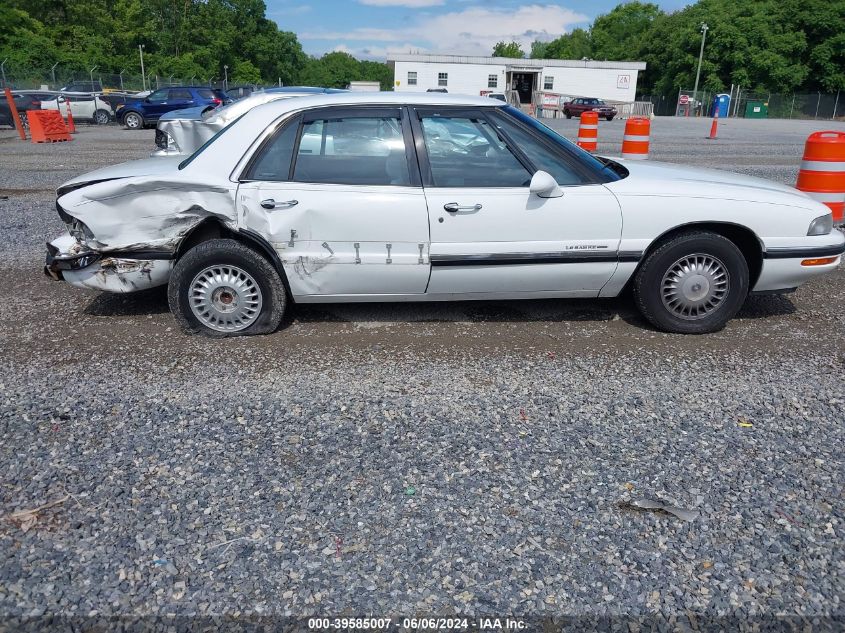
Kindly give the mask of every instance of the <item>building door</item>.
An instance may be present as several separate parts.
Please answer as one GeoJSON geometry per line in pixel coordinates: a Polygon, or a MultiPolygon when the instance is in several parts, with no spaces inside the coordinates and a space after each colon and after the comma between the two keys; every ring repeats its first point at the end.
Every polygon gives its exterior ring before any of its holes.
{"type": "Polygon", "coordinates": [[[518,92],[521,104],[528,104],[532,102],[532,95],[535,88],[534,83],[536,75],[535,73],[523,72],[513,72],[512,89],[518,92]]]}

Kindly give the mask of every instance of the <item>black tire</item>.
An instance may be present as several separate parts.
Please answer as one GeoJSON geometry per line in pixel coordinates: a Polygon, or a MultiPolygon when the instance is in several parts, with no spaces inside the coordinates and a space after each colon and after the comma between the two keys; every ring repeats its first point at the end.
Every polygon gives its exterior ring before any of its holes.
{"type": "Polygon", "coordinates": [[[107,124],[111,121],[111,117],[107,111],[102,109],[99,109],[94,112],[93,122],[98,125],[103,125],[107,124]]]}
{"type": "Polygon", "coordinates": [[[201,243],[190,250],[176,263],[168,285],[168,301],[171,311],[185,332],[217,338],[235,336],[270,334],[277,329],[283,317],[287,301],[284,285],[278,272],[266,258],[242,243],[229,239],[216,239],[201,243]],[[259,314],[248,327],[234,331],[219,331],[202,322],[193,311],[189,302],[189,294],[194,280],[203,270],[216,266],[234,266],[250,275],[260,291],[262,304],[259,314]]]}
{"type": "Polygon", "coordinates": [[[605,117],[607,121],[612,121],[614,118],[614,116],[607,116],[605,117]]]}
{"type": "MultiPolygon", "coordinates": [[[[671,333],[700,334],[720,331],[742,306],[749,292],[749,271],[747,261],[738,247],[731,241],[721,235],[704,231],[689,231],[670,238],[649,253],[635,275],[633,284],[634,300],[639,310],[646,319],[658,329],[671,333]],[[675,264],[685,257],[699,254],[715,258],[727,275],[727,287],[723,295],[710,312],[697,315],[692,314],[681,316],[664,302],[662,285],[664,278],[675,264]]],[[[694,280],[689,280],[697,285],[691,289],[696,290],[701,286],[694,280]]],[[[716,287],[707,282],[706,288],[716,287]]],[[[667,303],[673,303],[670,296],[667,303]]]]}
{"type": "Polygon", "coordinates": [[[572,113],[566,110],[564,110],[564,113],[567,119],[571,119],[572,117],[572,113]]]}
{"type": "Polygon", "coordinates": [[[128,129],[139,130],[144,128],[145,124],[143,117],[139,113],[131,111],[123,115],[122,121],[123,125],[128,129]]]}

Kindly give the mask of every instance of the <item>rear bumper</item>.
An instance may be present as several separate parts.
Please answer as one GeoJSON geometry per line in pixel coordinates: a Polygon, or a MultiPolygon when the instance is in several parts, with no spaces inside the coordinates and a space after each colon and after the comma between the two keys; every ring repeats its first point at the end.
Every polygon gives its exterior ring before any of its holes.
{"type": "Polygon", "coordinates": [[[87,289],[119,293],[129,293],[167,284],[174,265],[173,259],[145,259],[97,253],[85,250],[71,235],[65,234],[47,245],[47,255],[44,270],[45,274],[55,280],[64,281],[76,287],[87,289]]]}

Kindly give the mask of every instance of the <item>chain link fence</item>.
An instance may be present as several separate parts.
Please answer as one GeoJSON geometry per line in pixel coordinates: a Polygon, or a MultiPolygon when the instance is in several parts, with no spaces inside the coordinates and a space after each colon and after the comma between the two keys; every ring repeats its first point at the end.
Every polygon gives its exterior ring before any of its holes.
{"type": "MultiPolygon", "coordinates": [[[[652,102],[656,116],[709,117],[713,115],[715,101],[718,95],[727,95],[728,99],[726,108],[727,116],[741,118],[765,118],[845,121],[845,91],[830,93],[782,93],[752,92],[736,88],[727,93],[715,93],[704,91],[681,90],[676,95],[643,95],[637,100],[652,102]]],[[[720,116],[725,116],[725,112],[720,112],[720,116]]]]}
{"type": "Polygon", "coordinates": [[[120,92],[135,92],[179,85],[200,85],[224,89],[233,83],[224,76],[197,76],[185,77],[173,75],[165,76],[152,73],[143,75],[136,69],[113,73],[102,72],[95,66],[89,69],[64,67],[57,65],[47,69],[33,69],[16,67],[6,62],[2,69],[2,86],[20,90],[59,90],[73,84],[82,84],[100,86],[93,91],[120,92]]]}

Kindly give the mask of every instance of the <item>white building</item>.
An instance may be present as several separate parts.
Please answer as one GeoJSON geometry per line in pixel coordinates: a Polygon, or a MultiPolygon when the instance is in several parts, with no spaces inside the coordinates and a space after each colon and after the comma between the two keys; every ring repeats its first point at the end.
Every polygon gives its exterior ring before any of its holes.
{"type": "Polygon", "coordinates": [[[625,62],[542,59],[525,59],[447,55],[393,54],[388,56],[388,64],[394,68],[394,91],[422,91],[444,89],[451,93],[477,95],[493,92],[502,93],[512,89],[518,92],[521,103],[531,103],[533,92],[555,93],[560,95],[596,97],[612,101],[631,102],[635,100],[638,72],[646,68],[645,62],[625,62]]]}

